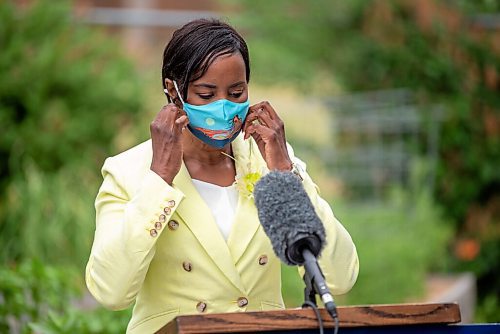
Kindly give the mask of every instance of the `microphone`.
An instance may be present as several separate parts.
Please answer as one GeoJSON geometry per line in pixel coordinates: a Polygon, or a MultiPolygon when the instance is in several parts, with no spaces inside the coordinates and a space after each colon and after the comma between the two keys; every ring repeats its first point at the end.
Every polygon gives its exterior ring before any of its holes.
{"type": "MultiPolygon", "coordinates": [[[[254,189],[254,196],[260,222],[271,242],[275,253],[283,262],[289,265],[304,265],[306,273],[304,277],[306,288],[314,288],[315,292],[319,294],[327,310],[333,318],[337,317],[335,304],[316,259],[319,255],[326,241],[324,225],[317,215],[313,206],[298,177],[290,172],[271,171],[257,182],[254,189]]],[[[316,305],[314,292],[306,293],[306,298],[316,305]]]]}

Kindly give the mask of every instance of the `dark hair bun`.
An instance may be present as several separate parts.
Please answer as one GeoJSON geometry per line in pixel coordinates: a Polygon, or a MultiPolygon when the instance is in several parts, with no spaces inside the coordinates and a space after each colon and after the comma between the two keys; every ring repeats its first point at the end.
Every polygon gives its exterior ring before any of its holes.
{"type": "Polygon", "coordinates": [[[176,81],[179,85],[181,95],[185,98],[187,94],[188,83],[196,80],[203,76],[209,67],[217,57],[238,52],[242,55],[246,68],[246,80],[249,81],[250,75],[249,53],[246,43],[239,33],[232,27],[228,24],[215,19],[198,19],[188,23],[174,32],[172,38],[165,48],[163,56],[162,77],[162,82],[165,89],[165,79],[168,78],[176,81]]]}

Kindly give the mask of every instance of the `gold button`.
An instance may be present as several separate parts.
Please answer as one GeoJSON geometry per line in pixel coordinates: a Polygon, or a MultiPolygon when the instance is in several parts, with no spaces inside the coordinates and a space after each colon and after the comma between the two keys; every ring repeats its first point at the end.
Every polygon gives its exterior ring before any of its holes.
{"type": "Polygon", "coordinates": [[[206,308],[207,308],[207,304],[203,302],[198,302],[196,306],[197,311],[201,313],[205,312],[206,308]]]}
{"type": "Polygon", "coordinates": [[[164,223],[166,220],[166,216],[165,214],[161,214],[159,217],[159,222],[164,223]]]}
{"type": "Polygon", "coordinates": [[[166,215],[170,215],[171,213],[171,208],[170,207],[166,207],[165,206],[164,211],[166,215]]]}
{"type": "Polygon", "coordinates": [[[172,208],[174,207],[176,203],[175,200],[172,200],[168,201],[168,205],[171,209],[172,208]]]}
{"type": "Polygon", "coordinates": [[[155,224],[155,228],[156,230],[160,230],[162,227],[162,226],[161,222],[156,222],[155,224]]]}
{"type": "Polygon", "coordinates": [[[175,230],[179,227],[179,223],[178,222],[174,220],[170,220],[168,223],[168,228],[171,230],[175,230]]]}
{"type": "Polygon", "coordinates": [[[156,229],[152,229],[150,230],[150,234],[152,237],[156,237],[158,234],[157,230],[156,229]]]}
{"type": "Polygon", "coordinates": [[[184,261],[186,262],[182,262],[184,263],[182,264],[185,271],[190,272],[191,272],[192,268],[192,264],[190,262],[184,261]]]}
{"type": "Polygon", "coordinates": [[[247,306],[248,304],[248,299],[244,297],[239,297],[241,298],[238,298],[237,302],[238,306],[242,308],[243,307],[247,306]]]}
{"type": "Polygon", "coordinates": [[[259,265],[264,265],[268,263],[268,259],[267,255],[264,255],[260,256],[258,261],[259,265]]]}

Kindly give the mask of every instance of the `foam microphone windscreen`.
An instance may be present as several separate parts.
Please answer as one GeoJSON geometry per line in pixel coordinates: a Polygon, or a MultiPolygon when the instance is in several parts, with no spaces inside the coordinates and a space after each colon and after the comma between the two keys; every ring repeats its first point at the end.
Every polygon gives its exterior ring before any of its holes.
{"type": "Polygon", "coordinates": [[[289,265],[301,265],[304,261],[302,254],[303,248],[307,248],[318,258],[325,241],[325,232],[324,227],[315,210],[299,178],[291,172],[272,171],[260,179],[255,185],[254,196],[260,222],[271,242],[276,255],[285,263],[289,265]]]}

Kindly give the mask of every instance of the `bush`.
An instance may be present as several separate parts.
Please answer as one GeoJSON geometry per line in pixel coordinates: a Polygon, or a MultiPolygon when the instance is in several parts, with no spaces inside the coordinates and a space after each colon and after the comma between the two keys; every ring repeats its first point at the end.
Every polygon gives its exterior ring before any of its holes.
{"type": "Polygon", "coordinates": [[[0,2],[0,121],[2,128],[0,135],[0,241],[2,248],[0,274],[0,332],[43,333],[113,333],[124,332],[130,316],[130,310],[118,313],[101,310],[79,311],[71,304],[82,295],[84,266],[89,254],[95,225],[93,203],[100,181],[99,169],[105,157],[129,144],[126,139],[136,140],[133,126],[143,101],[139,77],[131,63],[122,56],[116,43],[98,32],[73,22],[68,2],[56,2],[41,0],[33,2],[28,7],[17,7],[12,0],[0,2]]]}
{"type": "Polygon", "coordinates": [[[49,311],[54,310],[61,312],[65,310],[70,298],[78,292],[81,284],[78,280],[74,270],[63,269],[55,267],[50,267],[37,260],[30,260],[22,263],[14,267],[4,267],[0,268],[0,293],[1,297],[0,308],[0,332],[6,333],[13,331],[14,328],[21,328],[23,333],[28,333],[27,324],[32,321],[38,321],[42,319],[47,315],[49,311]]]}
{"type": "Polygon", "coordinates": [[[88,312],[77,310],[72,308],[64,312],[58,313],[54,312],[50,312],[46,318],[38,322],[30,323],[29,328],[40,334],[57,334],[70,333],[87,334],[100,333],[104,334],[111,333],[125,333],[131,314],[131,309],[115,312],[111,312],[102,308],[88,312]]]}
{"type": "Polygon", "coordinates": [[[5,333],[11,332],[26,333],[36,332],[41,334],[70,333],[124,333],[131,314],[131,309],[118,312],[111,312],[101,308],[88,311],[78,310],[73,303],[82,296],[82,288],[81,275],[71,266],[52,266],[45,264],[38,260],[25,261],[14,267],[0,268],[0,332],[5,333]]]}
{"type": "Polygon", "coordinates": [[[90,251],[95,224],[94,220],[93,203],[100,179],[97,172],[98,167],[94,173],[84,168],[64,167],[57,172],[43,172],[33,163],[27,163],[10,182],[7,191],[3,209],[0,213],[3,225],[0,240],[2,246],[1,263],[11,263],[21,259],[39,258],[48,263],[55,264],[62,264],[76,266],[82,273],[90,251]]]}
{"type": "Polygon", "coordinates": [[[121,131],[128,130],[141,106],[142,98],[138,77],[132,65],[120,54],[116,43],[98,32],[74,22],[68,3],[39,0],[26,7],[17,7],[12,0],[0,2],[0,120],[2,127],[0,134],[0,241],[6,248],[2,255],[3,261],[18,261],[36,254],[44,259],[82,261],[82,248],[90,249],[87,240],[91,228],[94,215],[90,198],[96,193],[99,182],[97,174],[103,158],[116,151],[114,140],[121,131]],[[85,171],[90,169],[95,175],[85,171]]]}

